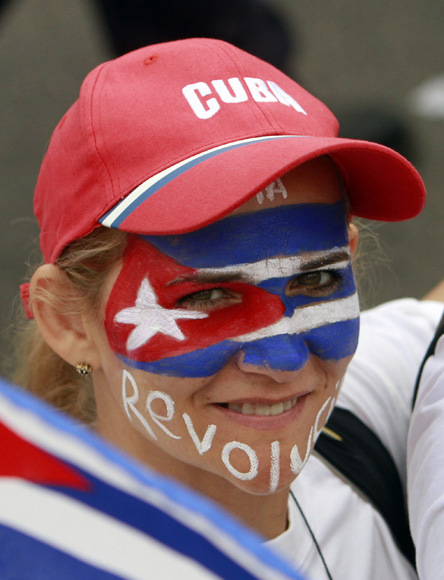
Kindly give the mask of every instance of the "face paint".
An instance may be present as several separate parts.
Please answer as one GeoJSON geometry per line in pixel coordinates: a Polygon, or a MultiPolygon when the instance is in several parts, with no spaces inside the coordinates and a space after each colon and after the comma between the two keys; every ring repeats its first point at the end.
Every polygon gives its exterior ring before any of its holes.
{"type": "Polygon", "coordinates": [[[122,269],[112,290],[106,308],[106,330],[112,348],[129,366],[164,375],[188,377],[205,377],[217,373],[236,353],[241,353],[244,362],[280,370],[296,370],[304,365],[311,353],[324,359],[338,360],[353,353],[357,344],[359,308],[349,255],[345,208],[342,202],[332,204],[301,204],[282,206],[253,213],[230,216],[195,232],[176,236],[149,236],[131,239],[125,252],[122,269]],[[191,294],[212,289],[222,289],[239,297],[237,302],[206,312],[180,307],[180,301],[191,294]],[[288,291],[293,282],[306,273],[331,277],[331,285],[319,293],[288,291]]]}
{"type": "Polygon", "coordinates": [[[263,191],[259,192],[256,196],[256,200],[258,201],[259,205],[263,204],[265,199],[268,199],[270,201],[274,201],[276,196],[282,195],[282,198],[285,199],[288,197],[288,193],[285,187],[280,178],[278,178],[273,182],[266,187],[263,191]]]}
{"type": "MultiPolygon", "coordinates": [[[[176,421],[180,421],[180,416],[176,417],[175,403],[173,398],[167,393],[160,391],[148,391],[144,407],[148,413],[146,418],[134,409],[133,403],[138,402],[140,397],[139,388],[133,376],[126,369],[123,373],[123,384],[129,381],[131,385],[132,395],[123,401],[130,420],[137,419],[148,432],[151,437],[155,440],[165,435],[171,440],[178,440],[183,439],[165,427],[165,423],[176,421]],[[164,413],[153,412],[152,403],[156,400],[162,401],[164,405],[164,413]],[[131,405],[127,405],[130,398],[131,405]]],[[[336,401],[329,396],[319,409],[309,432],[302,458],[298,444],[290,444],[289,455],[282,454],[281,441],[277,440],[271,441],[269,445],[269,480],[268,489],[271,494],[279,488],[281,472],[281,467],[288,467],[294,475],[299,475],[309,458],[311,451],[327,420],[336,401]]],[[[239,481],[252,481],[258,476],[264,456],[260,459],[257,449],[242,441],[233,440],[225,443],[221,441],[221,451],[218,459],[229,474],[239,481]],[[232,456],[234,452],[243,457],[243,470],[238,469],[233,463],[232,456]]],[[[187,413],[182,413],[181,418],[185,425],[196,452],[201,456],[210,451],[216,439],[218,430],[217,426],[213,424],[208,424],[201,440],[197,434],[192,417],[187,413]]],[[[124,385],[123,394],[127,393],[127,389],[124,385]]]]}

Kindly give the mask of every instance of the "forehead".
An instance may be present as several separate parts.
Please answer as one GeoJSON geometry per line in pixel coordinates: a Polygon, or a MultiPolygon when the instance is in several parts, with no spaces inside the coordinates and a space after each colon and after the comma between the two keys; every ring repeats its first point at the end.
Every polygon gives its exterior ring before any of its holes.
{"type": "Polygon", "coordinates": [[[341,188],[335,168],[329,158],[321,158],[305,164],[280,177],[282,182],[273,196],[261,196],[260,201],[256,196],[226,217],[196,231],[178,235],[156,236],[142,236],[163,253],[183,263],[195,268],[252,262],[270,257],[323,250],[338,246],[345,246],[348,242],[346,207],[341,195],[341,188]]]}
{"type": "Polygon", "coordinates": [[[280,179],[286,191],[286,197],[279,194],[279,189],[272,199],[264,197],[259,205],[257,195],[246,202],[234,211],[231,215],[254,212],[269,207],[302,203],[334,203],[342,198],[342,187],[338,171],[331,159],[324,156],[304,163],[281,176],[280,179]]]}
{"type": "Polygon", "coordinates": [[[163,253],[181,263],[193,268],[217,267],[261,261],[271,258],[308,253],[346,246],[348,242],[345,204],[341,201],[330,204],[296,204],[266,209],[252,213],[244,213],[233,215],[209,225],[197,231],[179,235],[163,236],[141,236],[163,253]]]}

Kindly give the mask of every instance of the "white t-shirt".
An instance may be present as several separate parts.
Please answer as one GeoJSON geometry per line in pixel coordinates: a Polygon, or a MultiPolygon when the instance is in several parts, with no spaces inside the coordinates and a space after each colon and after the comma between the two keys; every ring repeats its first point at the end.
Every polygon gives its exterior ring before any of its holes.
{"type": "Polygon", "coordinates": [[[411,421],[408,442],[408,500],[412,535],[417,549],[417,567],[421,580],[435,580],[444,576],[444,335],[437,343],[434,355],[428,360],[424,368],[417,399],[411,421]]]}
{"type": "MultiPolygon", "coordinates": [[[[350,410],[371,428],[386,446],[399,470],[402,482],[406,487],[406,459],[407,437],[411,415],[412,394],[418,369],[443,310],[442,303],[420,302],[409,298],[388,303],[362,314],[361,332],[358,350],[348,370],[337,405],[350,410]]],[[[386,523],[376,510],[346,482],[333,472],[317,456],[312,456],[292,486],[292,490],[320,547],[332,578],[336,580],[401,580],[417,578],[416,573],[398,550],[386,523]]],[[[289,528],[282,535],[267,543],[284,555],[311,580],[326,580],[328,576],[310,533],[293,499],[289,499],[289,528]]],[[[411,505],[413,511],[417,505],[411,505]]]]}

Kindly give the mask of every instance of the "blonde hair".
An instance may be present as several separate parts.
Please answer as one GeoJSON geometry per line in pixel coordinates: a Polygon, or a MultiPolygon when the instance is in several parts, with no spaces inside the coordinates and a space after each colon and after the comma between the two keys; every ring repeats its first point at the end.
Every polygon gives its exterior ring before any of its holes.
{"type": "MultiPolygon", "coordinates": [[[[95,420],[96,409],[91,377],[79,375],[74,368],[55,353],[44,340],[34,320],[23,320],[17,327],[15,333],[15,364],[10,376],[11,380],[81,421],[90,424],[95,420]]],[[[68,246],[57,261],[57,265],[66,278],[68,291],[62,296],[48,288],[31,297],[30,307],[34,301],[43,301],[51,305],[56,311],[66,314],[76,314],[90,311],[99,308],[103,283],[111,268],[121,258],[126,242],[126,233],[99,226],[92,233],[68,246]]]]}

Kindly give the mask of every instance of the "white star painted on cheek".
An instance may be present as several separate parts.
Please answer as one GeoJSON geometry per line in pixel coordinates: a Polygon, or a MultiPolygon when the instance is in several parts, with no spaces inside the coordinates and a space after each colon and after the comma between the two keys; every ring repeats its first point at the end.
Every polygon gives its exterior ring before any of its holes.
{"type": "Polygon", "coordinates": [[[182,309],[167,309],[158,304],[156,295],[147,277],[142,282],[136,299],[135,306],[123,309],[115,317],[116,322],[135,325],[134,329],[129,336],[126,344],[127,350],[134,350],[147,343],[155,334],[160,333],[170,336],[182,341],[186,338],[176,322],[179,319],[199,319],[208,317],[207,313],[182,309]]]}

